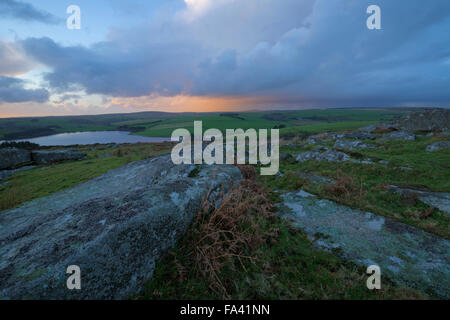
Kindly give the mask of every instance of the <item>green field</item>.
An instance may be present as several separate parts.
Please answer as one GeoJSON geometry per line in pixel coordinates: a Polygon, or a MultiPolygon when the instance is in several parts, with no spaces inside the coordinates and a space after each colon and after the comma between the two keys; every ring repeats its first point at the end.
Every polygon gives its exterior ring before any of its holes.
{"type": "Polygon", "coordinates": [[[89,116],[55,117],[29,118],[16,118],[0,119],[0,139],[10,140],[32,138],[66,132],[101,131],[114,130],[129,131],[137,135],[152,137],[170,137],[174,129],[185,128],[193,132],[194,121],[203,121],[203,129],[216,128],[221,130],[241,128],[245,130],[250,128],[263,129],[280,128],[281,134],[306,132],[311,133],[332,130],[336,131],[349,130],[377,122],[391,120],[400,116],[405,110],[389,109],[322,109],[316,110],[282,111],[235,113],[183,113],[173,114],[157,112],[151,112],[89,116]]]}

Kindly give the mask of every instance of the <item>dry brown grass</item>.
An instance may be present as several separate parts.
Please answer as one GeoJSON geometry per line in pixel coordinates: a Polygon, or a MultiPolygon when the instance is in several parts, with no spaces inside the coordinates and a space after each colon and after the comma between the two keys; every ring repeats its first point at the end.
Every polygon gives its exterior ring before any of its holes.
{"type": "Polygon", "coordinates": [[[257,263],[256,258],[252,254],[260,246],[275,235],[278,231],[272,229],[264,230],[260,221],[272,217],[273,203],[265,197],[266,191],[256,181],[256,170],[250,166],[239,166],[244,178],[239,187],[221,196],[221,201],[214,203],[208,201],[209,193],[205,198],[192,226],[189,230],[182,246],[182,252],[189,252],[190,259],[181,259],[185,261],[190,261],[190,265],[184,265],[174,256],[178,271],[178,280],[183,281],[187,279],[188,275],[206,278],[209,284],[209,289],[226,299],[231,298],[231,280],[220,276],[225,271],[232,273],[242,268],[245,270],[244,262],[257,263]]]}
{"type": "Polygon", "coordinates": [[[434,208],[430,208],[432,207],[422,210],[409,210],[405,211],[404,215],[409,216],[411,216],[420,219],[427,219],[431,217],[434,212],[434,208]]]}
{"type": "Polygon", "coordinates": [[[390,132],[397,131],[393,128],[383,128],[377,127],[374,131],[374,133],[381,134],[392,133],[390,132]]]}
{"type": "Polygon", "coordinates": [[[337,172],[337,178],[335,184],[328,184],[324,186],[325,191],[335,197],[344,200],[361,199],[365,196],[366,192],[363,186],[362,181],[357,182],[355,179],[349,176],[344,173],[339,169],[337,172]]]}

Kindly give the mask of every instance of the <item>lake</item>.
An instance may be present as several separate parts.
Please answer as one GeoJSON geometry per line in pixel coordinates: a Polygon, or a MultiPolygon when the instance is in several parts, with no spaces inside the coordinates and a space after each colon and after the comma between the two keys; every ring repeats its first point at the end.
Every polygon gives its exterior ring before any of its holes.
{"type": "Polygon", "coordinates": [[[28,139],[12,140],[19,142],[26,141],[38,144],[42,146],[58,146],[81,145],[102,144],[115,143],[119,144],[126,143],[134,144],[135,143],[156,143],[170,141],[170,138],[152,137],[147,137],[134,135],[130,135],[129,132],[121,131],[98,131],[94,132],[84,132],[64,133],[28,139]]]}

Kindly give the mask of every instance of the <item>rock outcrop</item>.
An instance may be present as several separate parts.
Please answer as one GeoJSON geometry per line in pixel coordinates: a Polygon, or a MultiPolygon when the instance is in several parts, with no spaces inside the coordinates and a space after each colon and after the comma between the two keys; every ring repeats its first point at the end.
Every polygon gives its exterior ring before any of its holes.
{"type": "Polygon", "coordinates": [[[438,135],[439,137],[443,137],[445,138],[450,137],[450,130],[448,129],[441,131],[438,135]]]}
{"type": "Polygon", "coordinates": [[[7,169],[13,169],[29,164],[33,163],[38,164],[46,164],[56,162],[72,160],[81,160],[87,155],[77,149],[49,150],[35,150],[31,151],[22,149],[14,148],[0,148],[0,170],[7,169]]]}
{"type": "Polygon", "coordinates": [[[426,147],[426,151],[431,152],[433,152],[445,149],[450,148],[450,141],[443,141],[439,142],[429,145],[426,147]]]}
{"type": "Polygon", "coordinates": [[[425,203],[431,207],[436,208],[450,215],[450,194],[442,192],[435,192],[403,188],[393,185],[388,186],[392,191],[404,196],[406,195],[413,196],[425,203]]]}
{"type": "Polygon", "coordinates": [[[72,160],[81,160],[87,155],[77,149],[65,149],[63,150],[35,150],[31,152],[31,156],[33,161],[38,164],[46,164],[56,162],[72,160]]]}
{"type": "Polygon", "coordinates": [[[359,140],[337,140],[335,143],[334,148],[338,149],[349,150],[357,150],[369,148],[375,148],[375,146],[371,144],[367,144],[359,140]]]}
{"type": "Polygon", "coordinates": [[[432,294],[437,297],[446,299],[450,298],[450,242],[424,231],[390,219],[340,205],[328,200],[320,199],[313,195],[301,191],[282,194],[285,203],[278,204],[281,216],[306,232],[308,236],[314,239],[317,246],[332,250],[345,258],[366,268],[371,265],[378,265],[381,269],[382,274],[386,275],[398,285],[413,287],[432,294]]]}
{"type": "Polygon", "coordinates": [[[416,139],[416,137],[413,133],[406,131],[396,131],[386,134],[381,138],[380,139],[381,141],[392,140],[398,140],[411,141],[416,139]]]}
{"type": "Polygon", "coordinates": [[[375,124],[363,127],[359,129],[359,131],[369,133],[378,133],[385,132],[394,131],[398,130],[398,125],[395,123],[378,123],[380,124],[375,124]]]}
{"type": "Polygon", "coordinates": [[[322,161],[333,162],[341,162],[350,160],[350,156],[345,153],[337,151],[332,150],[328,150],[324,152],[314,151],[309,151],[298,154],[296,158],[297,162],[304,162],[310,160],[322,161]]]}
{"type": "Polygon", "coordinates": [[[30,151],[20,149],[16,148],[0,148],[0,170],[3,169],[15,168],[22,165],[32,162],[30,151]]]}
{"type": "Polygon", "coordinates": [[[450,129],[450,110],[446,109],[433,109],[429,110],[411,113],[407,115],[399,120],[399,125],[400,129],[410,131],[432,131],[445,130],[450,129]]]}
{"type": "Polygon", "coordinates": [[[296,172],[296,175],[303,179],[307,180],[313,184],[330,184],[335,183],[335,181],[329,178],[323,177],[310,172],[304,172],[298,171],[300,172],[296,172]]]}
{"type": "Polygon", "coordinates": [[[338,135],[337,137],[340,138],[350,139],[369,140],[374,140],[376,139],[376,135],[368,132],[359,131],[356,131],[352,132],[338,135]]]}
{"type": "Polygon", "coordinates": [[[332,132],[326,132],[318,134],[308,137],[308,139],[306,141],[311,144],[316,144],[322,141],[328,141],[336,139],[336,134],[332,132]]]}
{"type": "Polygon", "coordinates": [[[186,231],[191,221],[200,208],[203,199],[209,194],[212,201],[223,191],[227,191],[233,184],[238,184],[241,178],[241,172],[234,166],[215,166],[173,165],[169,155],[166,155],[129,164],[73,188],[56,193],[48,197],[35,200],[9,211],[0,212],[0,299],[125,299],[139,291],[144,283],[152,277],[156,262],[186,231]],[[81,290],[69,290],[66,285],[67,278],[66,269],[72,265],[79,266],[81,271],[81,290]]]}

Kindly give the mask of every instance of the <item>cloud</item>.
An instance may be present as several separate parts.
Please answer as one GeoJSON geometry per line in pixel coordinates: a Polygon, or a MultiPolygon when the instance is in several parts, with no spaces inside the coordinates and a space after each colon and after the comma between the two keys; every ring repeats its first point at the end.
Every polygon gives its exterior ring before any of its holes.
{"type": "Polygon", "coordinates": [[[31,101],[36,102],[44,102],[48,101],[49,97],[49,92],[45,89],[24,89],[25,82],[20,79],[2,76],[0,76],[0,102],[14,103],[23,102],[27,102],[31,101]]]}
{"type": "Polygon", "coordinates": [[[0,40],[0,75],[7,76],[15,76],[20,75],[26,73],[31,70],[35,67],[35,63],[28,58],[27,58],[25,54],[20,46],[14,43],[10,43],[6,42],[0,40]]]}
{"type": "Polygon", "coordinates": [[[273,101],[277,97],[281,103],[315,106],[380,106],[414,103],[450,105],[450,71],[447,62],[450,57],[450,1],[436,0],[425,5],[419,0],[411,0],[406,4],[401,0],[377,0],[382,10],[382,30],[372,32],[366,28],[366,9],[372,1],[310,0],[219,0],[186,0],[187,7],[178,13],[136,28],[116,30],[109,35],[108,40],[88,47],[60,45],[49,38],[30,38],[20,42],[27,54],[53,70],[43,76],[50,87],[61,92],[83,90],[88,94],[102,94],[119,98],[144,97],[154,95],[170,97],[190,96],[231,98],[261,96],[273,101]]]}
{"type": "Polygon", "coordinates": [[[197,47],[190,43],[134,43],[131,47],[126,43],[116,40],[97,44],[91,48],[79,47],[62,47],[49,38],[31,38],[21,42],[28,54],[38,61],[50,67],[54,71],[44,75],[44,79],[49,82],[49,86],[62,92],[72,90],[84,89],[87,94],[102,94],[114,96],[129,97],[143,96],[153,93],[169,96],[177,94],[187,89],[191,77],[192,67],[197,59],[197,47]]]}
{"type": "Polygon", "coordinates": [[[19,1],[13,0],[2,0],[0,3],[0,17],[17,19],[25,21],[34,21],[52,25],[59,24],[62,20],[48,12],[42,11],[27,3],[19,1]]]}
{"type": "Polygon", "coordinates": [[[78,100],[82,98],[82,96],[78,94],[65,94],[61,96],[56,100],[52,102],[56,104],[61,104],[69,100],[73,100],[74,102],[74,104],[78,104],[78,100]]]}

